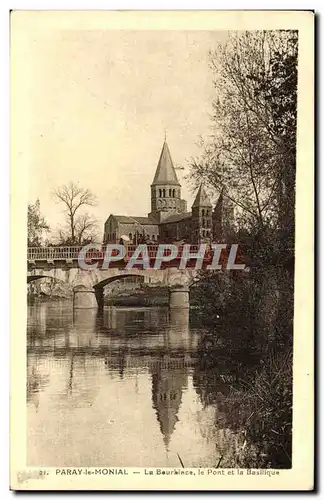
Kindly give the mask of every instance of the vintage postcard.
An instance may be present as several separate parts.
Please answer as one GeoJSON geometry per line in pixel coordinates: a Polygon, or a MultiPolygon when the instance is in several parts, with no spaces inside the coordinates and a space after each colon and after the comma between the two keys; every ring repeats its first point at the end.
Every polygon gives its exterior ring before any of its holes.
{"type": "Polygon", "coordinates": [[[313,329],[314,113],[314,13],[306,11],[154,11],[32,11],[11,12],[11,204],[12,224],[11,297],[12,309],[11,364],[11,489],[20,490],[309,490],[314,488],[314,333],[313,329]]]}

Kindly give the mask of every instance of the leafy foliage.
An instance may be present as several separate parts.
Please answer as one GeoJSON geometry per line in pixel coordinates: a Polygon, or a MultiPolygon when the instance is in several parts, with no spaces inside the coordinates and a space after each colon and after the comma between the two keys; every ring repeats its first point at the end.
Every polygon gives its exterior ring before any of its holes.
{"type": "Polygon", "coordinates": [[[236,223],[239,228],[260,232],[269,228],[275,229],[277,237],[289,248],[293,247],[296,138],[298,33],[293,31],[250,31],[231,34],[226,42],[220,44],[210,55],[210,63],[213,74],[215,91],[212,112],[212,135],[201,140],[202,152],[201,157],[193,161],[191,167],[191,175],[196,183],[203,181],[212,188],[219,190],[225,188],[224,194],[236,208],[236,223]]]}
{"type": "Polygon", "coordinates": [[[244,468],[291,468],[292,440],[292,354],[289,350],[286,354],[275,355],[271,354],[262,362],[261,367],[250,381],[241,380],[238,388],[232,388],[229,395],[223,399],[219,409],[228,426],[234,430],[245,429],[245,434],[247,447],[235,456],[229,466],[244,468]]]}
{"type": "Polygon", "coordinates": [[[50,227],[44,217],[41,213],[40,208],[40,202],[38,198],[35,203],[28,203],[27,226],[27,242],[28,246],[39,246],[41,245],[44,234],[50,231],[50,227]]]}

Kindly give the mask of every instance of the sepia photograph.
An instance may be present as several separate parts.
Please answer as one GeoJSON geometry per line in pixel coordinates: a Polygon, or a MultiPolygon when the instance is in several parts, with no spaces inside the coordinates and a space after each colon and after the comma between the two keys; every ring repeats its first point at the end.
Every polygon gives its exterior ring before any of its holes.
{"type": "MultiPolygon", "coordinates": [[[[296,307],[307,319],[312,305],[297,297],[296,226],[310,227],[305,248],[312,249],[312,156],[302,164],[309,167],[310,183],[299,184],[311,201],[298,210],[298,150],[300,128],[301,33],[298,21],[264,29],[264,21],[246,29],[243,22],[223,24],[221,15],[215,26],[163,24],[164,13],[154,13],[153,22],[144,22],[148,13],[128,13],[131,24],[124,23],[123,13],[106,12],[98,26],[83,16],[73,25],[73,12],[15,12],[11,16],[12,45],[11,60],[13,132],[12,143],[17,199],[25,211],[17,213],[19,256],[24,273],[19,276],[23,305],[19,331],[12,342],[13,372],[18,361],[13,349],[19,349],[20,412],[26,415],[22,433],[26,448],[23,468],[15,467],[14,489],[47,489],[46,482],[61,484],[60,489],[82,489],[85,480],[100,481],[107,490],[118,475],[131,490],[133,481],[159,481],[187,480],[191,489],[203,476],[208,489],[222,489],[220,481],[253,480],[260,489],[272,489],[283,473],[294,470],[300,444],[292,445],[302,426],[298,413],[296,370],[304,383],[311,384],[312,352],[306,349],[303,369],[297,342],[308,336],[312,349],[312,322],[298,321],[311,330],[296,333],[296,307]]],[[[313,14],[301,11],[297,20],[307,18],[306,39],[312,49],[313,14]]],[[[301,489],[312,488],[312,444],[308,444],[308,469],[301,489]]],[[[308,408],[308,440],[312,443],[312,396],[309,392],[308,408]]],[[[12,418],[19,421],[18,404],[12,403],[12,418]]],[[[291,478],[283,489],[295,489],[291,478]]],[[[310,272],[307,293],[312,295],[310,272]]]]}

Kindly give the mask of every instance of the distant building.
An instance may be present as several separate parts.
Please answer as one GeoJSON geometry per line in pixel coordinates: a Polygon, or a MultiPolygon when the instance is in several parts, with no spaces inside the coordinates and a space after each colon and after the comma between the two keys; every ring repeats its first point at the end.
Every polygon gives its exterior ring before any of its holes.
{"type": "Polygon", "coordinates": [[[216,241],[222,237],[223,191],[220,195],[214,211],[211,202],[202,184],[199,188],[190,213],[187,209],[187,202],[181,198],[181,186],[178,180],[166,140],[163,145],[156,171],[151,187],[151,211],[147,217],[137,216],[117,215],[111,214],[106,221],[104,228],[104,243],[118,243],[122,235],[126,235],[133,244],[148,242],[152,243],[159,242],[176,242],[181,241],[191,243],[196,243],[216,241]]]}

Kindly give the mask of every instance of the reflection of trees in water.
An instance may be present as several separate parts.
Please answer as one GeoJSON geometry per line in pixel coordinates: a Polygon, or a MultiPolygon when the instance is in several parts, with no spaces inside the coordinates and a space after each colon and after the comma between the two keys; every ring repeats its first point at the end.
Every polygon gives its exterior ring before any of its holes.
{"type": "MultiPolygon", "coordinates": [[[[232,456],[223,462],[223,466],[238,467],[262,467],[287,468],[291,467],[291,400],[289,394],[291,383],[291,373],[292,363],[289,355],[283,355],[276,353],[273,357],[269,355],[261,358],[258,348],[247,350],[247,346],[240,352],[239,348],[230,349],[226,346],[218,346],[209,335],[205,335],[202,339],[198,349],[198,362],[194,370],[193,383],[205,407],[212,406],[216,408],[214,423],[215,428],[231,429],[231,432],[244,437],[243,444],[232,450],[232,456]]],[[[230,442],[227,447],[231,449],[230,442]]],[[[230,433],[227,438],[232,438],[230,433]]]]}
{"type": "MultiPolygon", "coordinates": [[[[210,442],[215,443],[215,456],[223,457],[221,462],[220,467],[228,467],[228,456],[233,453],[237,453],[242,446],[244,441],[242,429],[233,431],[226,418],[228,408],[226,408],[225,402],[230,393],[232,387],[238,383],[239,376],[240,364],[233,363],[221,353],[210,352],[208,349],[210,343],[202,341],[199,345],[198,354],[198,362],[194,368],[193,377],[193,384],[205,410],[201,414],[201,419],[206,418],[206,411],[209,419],[208,422],[201,421],[199,427],[200,432],[203,438],[210,442]]],[[[209,464],[216,467],[216,464],[209,464]]]]}
{"type": "Polygon", "coordinates": [[[27,361],[27,376],[26,385],[27,399],[27,403],[32,402],[34,403],[37,409],[39,405],[39,394],[49,383],[50,377],[49,373],[41,373],[41,369],[44,369],[44,367],[39,368],[37,358],[31,358],[29,357],[27,361]]]}
{"type": "Polygon", "coordinates": [[[221,413],[218,405],[214,404],[206,407],[197,414],[198,428],[200,434],[205,441],[214,447],[214,455],[216,462],[207,464],[209,466],[216,466],[221,457],[219,467],[231,467],[235,465],[231,463],[231,458],[233,454],[238,454],[244,445],[245,437],[243,430],[234,431],[230,426],[220,420],[221,413]]]}
{"type": "Polygon", "coordinates": [[[155,332],[160,333],[164,326],[168,321],[168,310],[161,308],[132,309],[124,308],[109,307],[104,309],[101,320],[101,324],[103,328],[111,331],[115,330],[118,334],[138,335],[139,337],[148,332],[151,334],[155,332]]]}
{"type": "Polygon", "coordinates": [[[39,395],[50,383],[54,386],[51,389],[51,400],[60,406],[71,405],[74,407],[86,407],[92,405],[97,393],[97,386],[94,382],[97,374],[97,366],[92,362],[92,358],[85,353],[75,353],[73,349],[63,356],[56,357],[42,353],[30,356],[28,356],[27,379],[27,402],[33,402],[38,409],[39,403],[39,395]]]}
{"type": "Polygon", "coordinates": [[[55,342],[60,343],[67,341],[69,332],[72,324],[72,307],[67,307],[67,303],[44,303],[34,304],[28,307],[27,338],[28,346],[41,346],[50,343],[54,344],[55,342]]]}
{"type": "Polygon", "coordinates": [[[105,365],[107,369],[113,369],[114,371],[118,370],[118,375],[121,380],[125,377],[124,376],[125,370],[128,374],[129,373],[128,364],[128,357],[129,359],[128,353],[126,349],[120,349],[116,354],[115,352],[114,360],[106,358],[104,362],[105,365]]]}
{"type": "Polygon", "coordinates": [[[61,401],[68,401],[74,408],[79,407],[87,407],[92,405],[98,391],[97,385],[94,382],[97,372],[97,367],[90,363],[86,363],[92,359],[86,354],[76,355],[72,352],[70,356],[66,388],[65,392],[60,392],[60,397],[61,401]]]}
{"type": "Polygon", "coordinates": [[[252,376],[255,370],[255,366],[259,363],[259,359],[251,353],[247,353],[240,345],[233,349],[229,349],[218,345],[217,340],[217,332],[203,334],[197,346],[197,363],[194,370],[193,381],[196,389],[201,399],[203,405],[207,405],[217,403],[222,400],[222,396],[227,396],[232,388],[240,386],[240,381],[243,377],[248,381],[252,376]]]}
{"type": "Polygon", "coordinates": [[[35,343],[36,339],[41,339],[46,336],[47,322],[47,310],[48,304],[37,304],[37,303],[32,306],[28,306],[27,339],[30,344],[35,343]]]}

